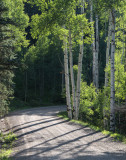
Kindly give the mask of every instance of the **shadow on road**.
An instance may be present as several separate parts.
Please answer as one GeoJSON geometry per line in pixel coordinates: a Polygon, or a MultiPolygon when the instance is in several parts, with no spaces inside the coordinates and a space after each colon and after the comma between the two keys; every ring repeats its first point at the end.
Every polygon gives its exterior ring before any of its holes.
{"type": "Polygon", "coordinates": [[[58,155],[51,157],[53,156],[49,157],[51,156],[45,156],[41,157],[38,155],[34,156],[30,156],[24,157],[23,156],[19,158],[15,159],[16,160],[26,160],[24,159],[31,160],[125,160],[121,158],[123,157],[122,156],[124,155],[116,153],[111,153],[111,154],[107,152],[104,152],[103,155],[92,155],[92,152],[86,152],[84,153],[88,155],[80,156],[82,155],[78,156],[75,154],[71,155],[71,158],[64,158],[66,159],[60,158],[62,157],[58,155]]]}
{"type": "MultiPolygon", "coordinates": [[[[110,143],[103,143],[107,141],[108,137],[103,135],[99,137],[99,132],[91,130],[91,129],[86,126],[84,126],[72,124],[68,121],[62,119],[55,116],[56,115],[55,111],[53,114],[49,111],[45,109],[42,113],[40,110],[35,110],[37,111],[33,113],[33,112],[29,110],[25,112],[24,112],[20,114],[32,116],[33,115],[38,116],[39,114],[39,119],[33,121],[30,119],[26,123],[21,125],[17,125],[13,127],[14,133],[18,133],[18,139],[15,146],[15,150],[19,147],[19,151],[16,151],[13,156],[12,159],[17,160],[126,160],[126,153],[122,150],[118,151],[114,150],[111,150],[113,146],[111,143],[110,150],[108,149],[104,150],[104,144],[105,146],[106,144],[106,149],[108,144],[110,143]],[[66,127],[66,131],[62,131],[63,129],[61,126],[62,126],[66,127]],[[98,146],[99,144],[103,148],[99,148],[98,146]],[[60,125],[61,131],[58,130],[60,125]],[[59,133],[55,135],[56,132],[60,132],[59,133]],[[45,133],[46,134],[44,136],[43,133],[45,133]]],[[[54,111],[56,110],[54,107],[54,111]]]]}

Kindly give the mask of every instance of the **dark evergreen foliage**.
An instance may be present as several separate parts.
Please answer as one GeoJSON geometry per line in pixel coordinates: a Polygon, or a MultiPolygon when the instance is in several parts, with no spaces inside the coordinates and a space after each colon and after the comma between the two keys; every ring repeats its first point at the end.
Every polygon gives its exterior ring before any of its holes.
{"type": "Polygon", "coordinates": [[[2,116],[8,112],[8,108],[9,102],[12,98],[13,94],[13,82],[12,80],[14,75],[13,70],[15,67],[14,61],[15,57],[14,49],[13,44],[13,40],[14,38],[12,32],[9,28],[8,25],[10,24],[14,24],[14,22],[10,19],[5,19],[3,15],[7,10],[7,9],[3,4],[1,0],[0,5],[0,116],[2,116]]]}
{"type": "MultiPolygon", "coordinates": [[[[63,26],[67,20],[71,8],[69,8],[73,1],[74,0],[56,0],[49,3],[49,6],[40,6],[39,1],[31,0],[34,4],[30,4],[25,1],[20,1],[23,5],[20,7],[24,8],[11,18],[2,16],[9,10],[4,5],[4,0],[0,0],[0,115],[3,115],[8,112],[9,103],[13,96],[13,87],[15,92],[14,97],[20,101],[27,102],[31,106],[39,106],[47,104],[61,104],[65,103],[64,67],[63,60],[63,43],[55,32],[54,26],[57,25],[63,26]],[[15,29],[20,28],[19,23],[24,34],[21,34],[16,47],[20,46],[22,48],[15,52],[14,43],[19,32],[15,29]],[[24,36],[29,40],[29,46],[26,48],[25,44],[21,42],[20,38],[24,36]],[[27,24],[28,17],[22,16],[21,19],[18,15],[22,14],[22,10],[30,17],[31,26],[27,24]],[[12,28],[9,26],[14,26],[16,34],[13,34],[12,28]],[[24,29],[28,33],[25,35],[24,29]],[[53,6],[53,2],[56,4],[53,6]],[[12,81],[14,76],[14,82],[12,81]],[[14,70],[15,72],[15,78],[14,75],[14,70]],[[41,17],[41,12],[43,13],[41,17]]],[[[96,10],[99,15],[99,89],[96,94],[96,89],[92,84],[92,69],[93,61],[92,48],[91,44],[84,44],[84,53],[82,71],[81,96],[81,103],[80,118],[94,125],[103,126],[103,111],[105,107],[107,113],[105,118],[107,119],[108,126],[109,128],[110,96],[110,68],[108,71],[109,81],[108,88],[104,89],[106,59],[106,47],[108,24],[108,9],[118,4],[120,0],[117,0],[113,6],[113,0],[108,1],[106,0],[100,0],[98,1],[94,1],[93,11],[94,25],[94,32],[96,28],[95,19],[96,10]]],[[[116,71],[115,69],[116,77],[116,106],[120,101],[120,106],[125,102],[125,92],[124,87],[125,73],[121,68],[125,62],[124,53],[122,54],[122,64],[116,62],[116,71]],[[117,84],[122,84],[118,88],[117,84]]],[[[126,37],[125,26],[121,24],[123,20],[119,19],[122,13],[117,13],[117,26],[121,25],[120,29],[116,30],[117,35],[116,36],[117,41],[116,52],[120,54],[126,50],[126,40],[123,39],[126,37]]],[[[116,127],[118,132],[125,133],[125,125],[122,123],[126,121],[124,113],[120,112],[116,114],[116,127]]],[[[77,68],[78,61],[79,45],[76,38],[73,44],[73,62],[75,75],[77,75],[77,68]]],[[[89,21],[90,18],[90,4],[85,7],[86,16],[89,21]]],[[[76,14],[80,16],[81,9],[79,5],[76,9],[76,14]]],[[[88,32],[84,34],[88,37],[88,32]]],[[[18,104],[22,106],[22,103],[18,104]]]]}

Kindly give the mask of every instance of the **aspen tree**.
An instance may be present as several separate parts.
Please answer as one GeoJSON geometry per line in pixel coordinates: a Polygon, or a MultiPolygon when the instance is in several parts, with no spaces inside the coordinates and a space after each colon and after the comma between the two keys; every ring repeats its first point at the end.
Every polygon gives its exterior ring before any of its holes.
{"type": "MultiPolygon", "coordinates": [[[[93,42],[92,45],[93,59],[93,66],[92,70],[93,74],[93,83],[96,87],[96,54],[95,45],[95,41],[94,32],[92,35],[93,42]]],[[[90,0],[90,22],[93,22],[93,4],[92,0],[90,0]]],[[[91,27],[93,28],[93,26],[94,28],[93,23],[91,27]]]]}
{"type": "Polygon", "coordinates": [[[70,69],[71,80],[72,88],[72,93],[73,107],[73,116],[76,117],[76,111],[75,113],[76,109],[76,103],[75,90],[75,83],[74,78],[73,65],[73,60],[72,47],[72,40],[71,35],[71,31],[69,28],[69,52],[70,56],[69,54],[70,69]]]}
{"type": "MultiPolygon", "coordinates": [[[[111,30],[111,24],[112,26],[111,21],[112,23],[111,18],[111,14],[110,12],[109,20],[108,33],[107,45],[106,52],[106,67],[108,67],[109,61],[109,56],[110,48],[110,44],[111,30]]],[[[105,87],[109,86],[108,85],[108,72],[105,72],[105,87]]]]}
{"type": "MultiPolygon", "coordinates": [[[[110,45],[111,31],[111,24],[112,26],[111,21],[111,11],[109,15],[109,19],[108,34],[107,44],[106,53],[106,68],[108,68],[109,63],[110,49],[110,45]]],[[[106,112],[105,108],[106,106],[106,102],[103,103],[105,103],[104,106],[103,110],[104,122],[104,128],[106,129],[108,125],[106,117],[106,112]]],[[[106,71],[105,74],[105,89],[108,85],[108,71],[106,71]]],[[[105,95],[106,97],[106,92],[105,95]]]]}
{"type": "Polygon", "coordinates": [[[72,113],[71,104],[70,93],[70,89],[69,74],[68,62],[68,58],[67,43],[67,39],[65,35],[64,37],[64,65],[65,77],[65,81],[66,95],[67,109],[68,113],[68,117],[71,119],[72,119],[72,113]]]}
{"type": "Polygon", "coordinates": [[[98,90],[99,86],[99,66],[98,62],[99,50],[99,33],[98,20],[98,14],[96,14],[96,46],[95,59],[95,75],[96,79],[95,77],[96,81],[96,87],[98,90]]]}
{"type": "MultiPolygon", "coordinates": [[[[82,67],[83,53],[84,46],[83,42],[84,44],[83,39],[83,30],[82,33],[81,42],[82,44],[80,46],[80,51],[78,61],[78,67],[77,82],[76,97],[76,118],[77,120],[79,115],[79,111],[80,97],[80,91],[81,79],[82,67]]],[[[82,0],[81,3],[82,7],[81,8],[81,14],[84,14],[84,0],[82,0]]]]}
{"type": "Polygon", "coordinates": [[[115,73],[114,69],[115,70],[114,66],[114,62],[115,48],[115,11],[113,8],[111,12],[111,18],[112,16],[111,20],[112,26],[111,30],[112,28],[111,32],[112,32],[111,49],[111,90],[110,105],[110,131],[115,131],[115,76],[114,71],[115,73]]]}

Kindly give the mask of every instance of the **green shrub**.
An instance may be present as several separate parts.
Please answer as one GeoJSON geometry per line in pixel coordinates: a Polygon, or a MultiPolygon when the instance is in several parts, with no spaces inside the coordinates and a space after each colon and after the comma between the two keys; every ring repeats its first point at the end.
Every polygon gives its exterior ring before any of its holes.
{"type": "MultiPolygon", "coordinates": [[[[110,101],[110,100],[107,95],[105,97],[105,92],[101,90],[96,90],[95,86],[92,83],[89,87],[86,82],[81,82],[81,86],[80,101],[80,116],[79,118],[84,121],[86,121],[91,124],[96,125],[100,127],[103,127],[103,109],[105,109],[108,114],[107,116],[109,119],[110,101]]],[[[108,87],[106,92],[106,94],[109,89],[108,87]]]]}
{"type": "Polygon", "coordinates": [[[0,145],[1,143],[0,148],[0,160],[9,160],[9,157],[12,152],[12,148],[11,150],[13,142],[17,139],[15,134],[14,134],[11,132],[7,133],[9,134],[3,134],[1,131],[0,136],[0,145]]]}
{"type": "Polygon", "coordinates": [[[94,107],[95,101],[97,97],[97,93],[95,91],[96,89],[93,85],[92,83],[89,87],[86,82],[81,82],[81,86],[80,101],[80,116],[82,112],[84,115],[85,113],[85,118],[88,119],[94,114],[94,107]]]}
{"type": "Polygon", "coordinates": [[[9,157],[12,152],[12,150],[10,149],[7,150],[3,149],[0,151],[0,160],[8,160],[9,157]]]}
{"type": "Polygon", "coordinates": [[[7,143],[11,143],[16,140],[17,140],[16,135],[13,133],[11,132],[7,134],[4,136],[4,142],[7,143]]]}

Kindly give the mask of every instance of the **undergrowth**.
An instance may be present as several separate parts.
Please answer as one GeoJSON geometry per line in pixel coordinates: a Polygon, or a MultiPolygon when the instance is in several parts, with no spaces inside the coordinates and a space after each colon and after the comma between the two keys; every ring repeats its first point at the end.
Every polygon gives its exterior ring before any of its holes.
{"type": "Polygon", "coordinates": [[[16,135],[11,132],[10,132],[6,134],[3,134],[1,131],[0,136],[0,160],[10,160],[9,157],[11,155],[12,151],[12,147],[14,143],[15,140],[17,140],[16,135]]]}

